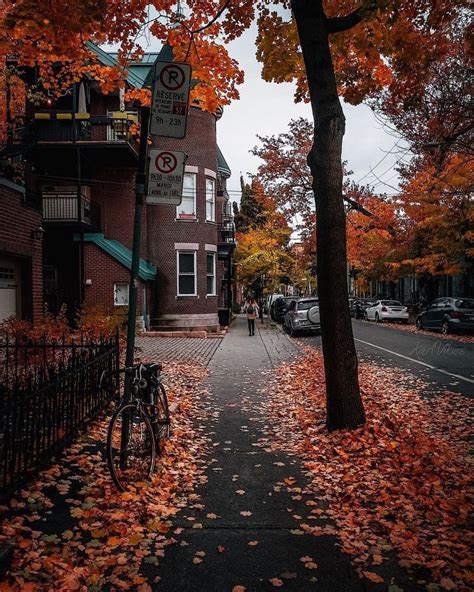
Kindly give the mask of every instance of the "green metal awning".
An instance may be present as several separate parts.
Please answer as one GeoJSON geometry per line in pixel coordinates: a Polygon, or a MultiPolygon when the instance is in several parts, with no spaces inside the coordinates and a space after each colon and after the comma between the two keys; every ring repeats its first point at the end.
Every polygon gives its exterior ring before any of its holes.
{"type": "MultiPolygon", "coordinates": [[[[83,236],[85,242],[89,242],[94,244],[99,248],[112,257],[122,265],[131,271],[132,255],[132,251],[116,240],[110,239],[106,239],[102,233],[85,233],[83,236]]],[[[155,265],[140,258],[139,269],[139,278],[145,281],[155,280],[156,276],[157,270],[155,265]]],[[[81,237],[78,233],[74,237],[74,241],[79,241],[81,237]]]]}
{"type": "Polygon", "coordinates": [[[231,170],[222,153],[218,145],[217,147],[217,166],[218,170],[224,177],[229,178],[231,175],[231,170]]]}

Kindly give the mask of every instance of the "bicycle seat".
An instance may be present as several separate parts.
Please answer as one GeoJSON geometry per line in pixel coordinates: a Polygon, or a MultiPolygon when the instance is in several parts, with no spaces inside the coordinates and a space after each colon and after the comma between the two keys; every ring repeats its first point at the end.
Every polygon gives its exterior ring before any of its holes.
{"type": "Polygon", "coordinates": [[[162,369],[162,365],[158,363],[144,363],[143,366],[144,371],[147,375],[151,375],[157,373],[159,373],[162,369]]]}

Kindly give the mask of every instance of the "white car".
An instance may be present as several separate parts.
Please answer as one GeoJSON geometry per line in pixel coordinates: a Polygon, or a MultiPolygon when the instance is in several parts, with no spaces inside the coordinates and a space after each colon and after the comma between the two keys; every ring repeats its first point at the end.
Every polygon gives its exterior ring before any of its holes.
{"type": "Polygon", "coordinates": [[[405,325],[408,321],[409,315],[407,307],[403,305],[398,301],[394,300],[377,300],[374,305],[367,308],[365,312],[367,320],[374,320],[375,322],[388,321],[402,321],[405,325]]]}

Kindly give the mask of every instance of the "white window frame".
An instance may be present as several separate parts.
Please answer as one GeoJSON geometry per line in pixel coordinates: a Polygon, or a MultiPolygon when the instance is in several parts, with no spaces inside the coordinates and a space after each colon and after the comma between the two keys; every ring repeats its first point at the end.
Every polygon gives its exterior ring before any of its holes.
{"type": "MultiPolygon", "coordinates": [[[[193,172],[185,172],[184,177],[188,176],[194,178],[193,196],[192,194],[193,200],[193,214],[188,214],[180,212],[181,204],[176,208],[176,218],[183,220],[196,220],[197,216],[196,206],[197,184],[197,174],[193,172]]],[[[189,195],[185,196],[184,182],[183,184],[183,194],[182,198],[186,197],[190,197],[189,195]]]]}
{"type": "Polygon", "coordinates": [[[128,306],[129,304],[130,292],[130,284],[127,282],[114,282],[114,306],[128,306]],[[127,286],[127,301],[125,302],[117,302],[117,286],[127,286]]]}
{"type": "Polygon", "coordinates": [[[216,253],[207,251],[206,254],[206,295],[209,296],[215,296],[217,295],[216,286],[217,285],[216,278],[216,253]],[[213,272],[212,276],[208,273],[207,268],[207,258],[212,255],[213,261],[213,272]],[[213,277],[213,290],[211,293],[207,292],[207,281],[209,277],[213,277]]]}
{"type": "Polygon", "coordinates": [[[205,190],[206,204],[206,221],[211,222],[216,222],[216,184],[215,179],[206,176],[206,186],[205,190]],[[212,196],[208,190],[208,183],[212,184],[212,196]],[[211,213],[209,217],[208,213],[208,205],[211,213]]]}
{"type": "Polygon", "coordinates": [[[184,297],[188,297],[197,296],[197,251],[185,250],[177,250],[176,253],[176,292],[177,296],[184,297]],[[194,275],[194,293],[192,294],[188,293],[184,294],[180,293],[179,288],[179,283],[180,275],[194,275]],[[193,255],[194,265],[194,273],[192,274],[186,272],[183,274],[180,273],[180,254],[189,254],[193,255]]]}

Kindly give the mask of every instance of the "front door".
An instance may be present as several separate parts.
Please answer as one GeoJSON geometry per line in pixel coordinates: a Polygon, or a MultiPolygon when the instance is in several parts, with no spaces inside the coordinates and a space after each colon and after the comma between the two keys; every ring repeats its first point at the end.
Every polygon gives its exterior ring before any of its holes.
{"type": "Polygon", "coordinates": [[[14,260],[6,259],[0,259],[0,323],[11,317],[19,317],[19,293],[18,270],[18,266],[14,260]]]}

